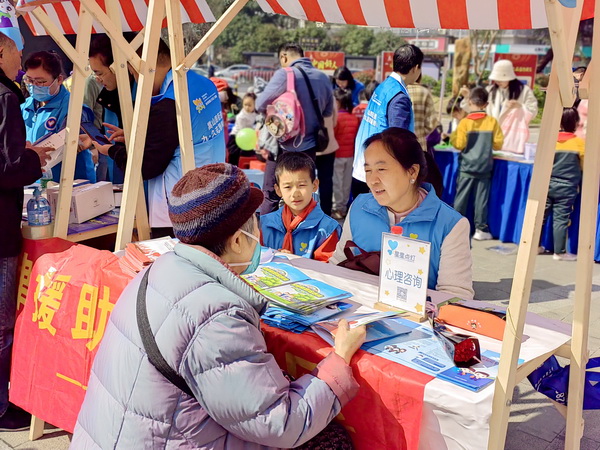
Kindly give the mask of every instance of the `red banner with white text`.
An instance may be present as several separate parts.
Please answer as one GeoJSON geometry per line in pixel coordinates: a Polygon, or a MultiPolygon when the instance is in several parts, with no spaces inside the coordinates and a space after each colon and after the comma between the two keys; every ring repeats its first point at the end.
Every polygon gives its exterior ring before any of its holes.
{"type": "Polygon", "coordinates": [[[92,363],[105,329],[110,314],[120,294],[131,278],[122,273],[116,256],[110,252],[97,250],[83,245],[76,245],[60,253],[47,253],[38,258],[30,272],[26,299],[16,323],[11,372],[10,401],[45,421],[73,433],[79,410],[84,397],[92,363]]]}

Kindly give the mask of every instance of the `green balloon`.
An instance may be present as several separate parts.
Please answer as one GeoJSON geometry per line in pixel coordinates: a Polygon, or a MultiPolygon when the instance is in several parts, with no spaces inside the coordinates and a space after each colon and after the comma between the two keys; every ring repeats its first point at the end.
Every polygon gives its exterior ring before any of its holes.
{"type": "Polygon", "coordinates": [[[254,150],[256,146],[257,140],[257,136],[255,131],[251,128],[245,128],[238,131],[235,138],[236,145],[243,150],[254,150]]]}

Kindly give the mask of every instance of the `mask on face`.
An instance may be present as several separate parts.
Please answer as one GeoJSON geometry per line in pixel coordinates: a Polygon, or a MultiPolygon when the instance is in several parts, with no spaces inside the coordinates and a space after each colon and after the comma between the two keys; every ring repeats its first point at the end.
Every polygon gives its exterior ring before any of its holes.
{"type": "Polygon", "coordinates": [[[50,91],[52,87],[58,79],[55,79],[50,86],[36,86],[32,84],[28,85],[28,92],[35,100],[40,102],[44,102],[48,101],[53,98],[57,94],[51,95],[50,91]]]}
{"type": "Polygon", "coordinates": [[[249,266],[240,274],[249,274],[254,272],[258,267],[260,263],[261,255],[261,247],[259,239],[254,235],[243,230],[239,230],[244,234],[257,242],[256,246],[255,246],[251,261],[240,263],[233,263],[228,266],[249,266]]]}

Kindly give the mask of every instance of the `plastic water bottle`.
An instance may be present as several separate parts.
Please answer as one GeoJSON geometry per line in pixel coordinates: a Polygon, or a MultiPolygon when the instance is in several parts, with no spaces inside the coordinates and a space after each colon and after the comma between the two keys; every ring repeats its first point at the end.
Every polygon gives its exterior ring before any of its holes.
{"type": "Polygon", "coordinates": [[[32,198],[28,201],[27,206],[28,224],[31,226],[40,226],[49,225],[52,221],[50,204],[46,198],[42,197],[39,188],[36,187],[32,198]]]}

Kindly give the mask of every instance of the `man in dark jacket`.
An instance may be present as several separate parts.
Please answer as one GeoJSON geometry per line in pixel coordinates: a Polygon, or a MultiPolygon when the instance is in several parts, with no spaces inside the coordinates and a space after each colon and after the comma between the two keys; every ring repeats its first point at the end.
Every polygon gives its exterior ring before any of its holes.
{"type": "Polygon", "coordinates": [[[24,101],[23,94],[14,81],[21,67],[21,55],[14,41],[0,31],[0,210],[3,216],[0,222],[0,431],[23,429],[29,425],[30,417],[21,410],[8,407],[8,386],[10,370],[11,353],[16,311],[17,262],[21,247],[21,221],[23,205],[23,187],[34,182],[42,176],[41,166],[49,157],[50,148],[38,147],[26,147],[25,126],[19,105],[24,101]]]}

